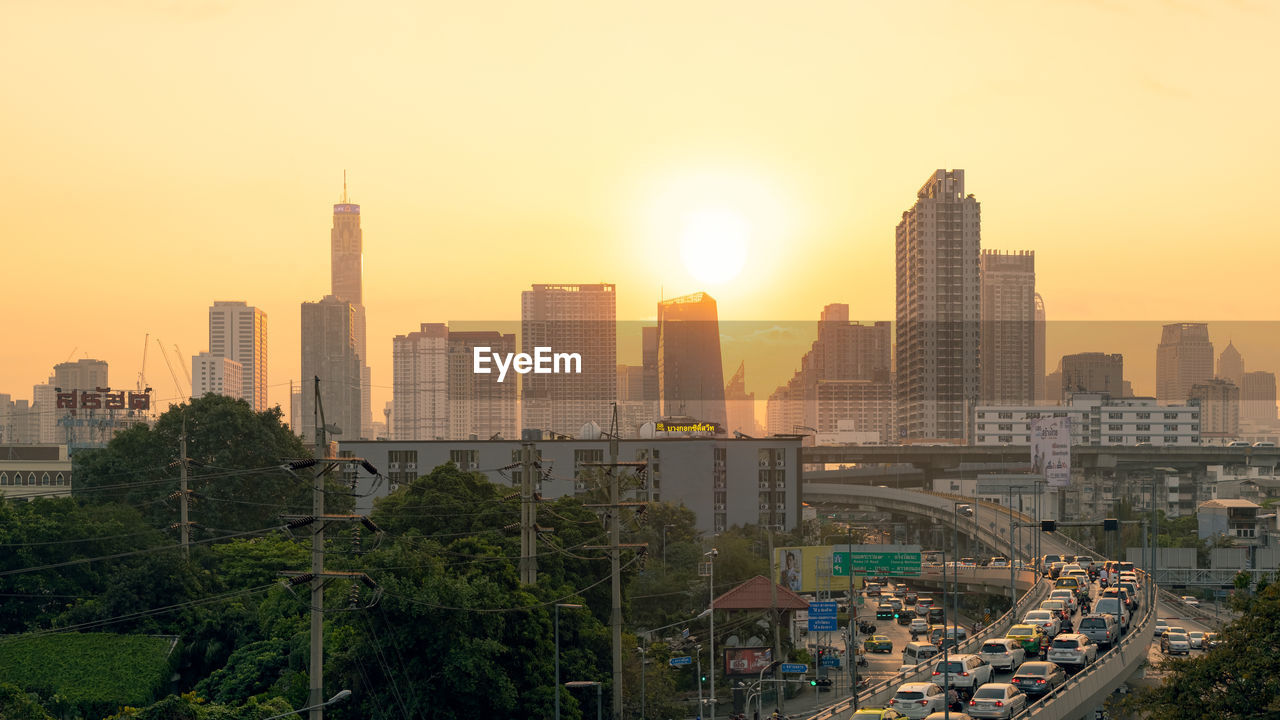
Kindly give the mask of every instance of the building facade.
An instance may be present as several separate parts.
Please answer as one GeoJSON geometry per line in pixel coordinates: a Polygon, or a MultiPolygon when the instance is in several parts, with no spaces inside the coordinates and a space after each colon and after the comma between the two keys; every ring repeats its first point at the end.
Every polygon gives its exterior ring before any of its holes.
{"type": "Polygon", "coordinates": [[[1229,381],[1239,387],[1241,386],[1245,369],[1243,357],[1230,341],[1218,357],[1216,377],[1220,379],[1229,381]]]}
{"type": "Polygon", "coordinates": [[[199,398],[208,393],[212,393],[238,399],[244,399],[243,365],[235,360],[210,352],[206,352],[193,356],[191,373],[192,379],[192,398],[199,398]]]}
{"type": "Polygon", "coordinates": [[[609,427],[612,415],[612,404],[616,399],[616,293],[614,284],[564,285],[536,285],[522,293],[521,326],[521,351],[533,355],[535,347],[549,347],[555,352],[580,354],[581,373],[541,374],[530,373],[521,376],[521,429],[535,429],[576,436],[586,424],[593,422],[604,428],[609,427]]]}
{"type": "Polygon", "coordinates": [[[746,391],[745,382],[745,361],[743,361],[725,386],[725,398],[727,421],[726,429],[729,434],[739,432],[751,436],[761,435],[755,416],[755,394],[746,391]]]}
{"type": "Polygon", "coordinates": [[[305,442],[312,443],[316,440],[317,413],[315,381],[318,377],[323,420],[326,425],[336,425],[341,434],[329,433],[328,441],[359,438],[362,424],[361,364],[356,341],[356,313],[353,305],[330,295],[318,302],[301,304],[301,402],[300,433],[305,442]]]}
{"type": "MultiPolygon", "coordinates": [[[[733,525],[767,525],[786,532],[800,525],[802,472],[799,460],[800,438],[729,439],[725,438],[660,438],[626,439],[619,441],[619,461],[645,461],[648,480],[643,487],[632,483],[628,498],[646,502],[667,502],[688,507],[695,513],[700,532],[721,532],[733,525]]],[[[342,442],[339,449],[370,461],[389,481],[379,484],[372,477],[357,477],[357,512],[368,512],[374,500],[448,462],[485,475],[491,482],[518,486],[521,442],[517,440],[483,441],[342,442]]],[[[592,473],[583,463],[606,462],[610,446],[607,439],[585,440],[538,440],[534,449],[543,473],[538,492],[546,500],[587,492],[592,486],[592,473]]]]}
{"type": "Polygon", "coordinates": [[[1096,352],[1087,352],[1063,356],[1060,364],[1061,374],[1060,398],[1064,401],[1075,393],[1104,393],[1112,397],[1125,397],[1123,371],[1123,356],[1117,353],[1111,354],[1096,352]]]}
{"type": "Polygon", "coordinates": [[[1008,253],[984,249],[981,254],[981,306],[980,365],[982,382],[980,402],[984,404],[1009,404],[1024,405],[1035,403],[1037,346],[1036,329],[1035,257],[1033,250],[1008,253]]]}
{"type": "Polygon", "coordinates": [[[1112,398],[1098,393],[1078,393],[1070,398],[1067,405],[1029,406],[978,406],[976,413],[976,445],[1026,445],[1030,443],[1030,426],[1033,419],[1045,417],[1064,417],[1071,418],[1072,445],[1111,445],[1130,446],[1139,444],[1188,446],[1201,444],[1201,408],[1197,406],[1161,406],[1152,398],[1112,398]]]}
{"type": "Polygon", "coordinates": [[[875,433],[876,439],[869,442],[886,443],[894,442],[894,408],[892,384],[886,381],[862,380],[819,380],[816,385],[817,424],[813,426],[819,434],[834,433],[842,430],[860,433],[875,433]]]}
{"type": "Polygon", "coordinates": [[[70,496],[72,486],[72,465],[66,445],[0,445],[0,495],[10,499],[29,499],[39,497],[70,496]]]}
{"type": "Polygon", "coordinates": [[[965,195],[964,170],[937,170],[918,191],[916,203],[904,213],[896,229],[896,426],[902,440],[938,439],[953,440],[965,438],[968,416],[980,393],[979,351],[980,287],[980,205],[972,194],[965,195]]]}
{"type": "Polygon", "coordinates": [[[419,330],[393,338],[393,420],[391,426],[392,438],[396,440],[451,440],[448,429],[449,401],[449,346],[447,325],[442,323],[422,323],[419,330]]]}
{"type": "Polygon", "coordinates": [[[518,383],[511,377],[499,383],[496,374],[475,374],[473,366],[475,348],[488,348],[490,352],[506,355],[516,353],[516,335],[490,331],[449,331],[448,335],[448,438],[455,440],[501,438],[514,439],[519,437],[517,406],[518,383]]]}
{"type": "Polygon", "coordinates": [[[216,301],[209,309],[209,353],[235,361],[241,365],[241,386],[238,397],[245,399],[258,413],[268,409],[268,344],[267,317],[264,311],[240,301],[216,301]]]}
{"type": "Polygon", "coordinates": [[[1202,436],[1205,441],[1235,439],[1240,433],[1240,389],[1230,381],[1214,379],[1204,382],[1193,385],[1189,393],[1189,403],[1198,405],[1201,409],[1201,422],[1202,436]]]}
{"type": "Polygon", "coordinates": [[[362,406],[360,410],[360,428],[351,430],[353,437],[368,437],[371,430],[372,421],[371,398],[371,372],[368,365],[366,334],[367,321],[363,301],[363,238],[361,224],[361,206],[349,201],[344,174],[344,184],[342,202],[334,204],[331,234],[331,295],[339,300],[350,303],[352,307],[355,342],[355,351],[360,361],[360,391],[362,406]]]}
{"type": "Polygon", "coordinates": [[[717,308],[715,300],[704,292],[659,302],[657,307],[658,327],[658,376],[661,401],[660,414],[665,417],[689,417],[724,428],[727,423],[724,382],[717,308]]]}
{"type": "Polygon", "coordinates": [[[1263,371],[1252,371],[1243,374],[1241,388],[1241,419],[1253,423],[1267,425],[1275,423],[1277,417],[1276,406],[1277,394],[1275,373],[1263,371]]]}
{"type": "Polygon", "coordinates": [[[1156,372],[1157,376],[1157,398],[1161,403],[1170,404],[1185,403],[1193,385],[1207,381],[1214,376],[1214,354],[1206,323],[1175,323],[1163,325],[1162,338],[1157,350],[1156,372]]]}

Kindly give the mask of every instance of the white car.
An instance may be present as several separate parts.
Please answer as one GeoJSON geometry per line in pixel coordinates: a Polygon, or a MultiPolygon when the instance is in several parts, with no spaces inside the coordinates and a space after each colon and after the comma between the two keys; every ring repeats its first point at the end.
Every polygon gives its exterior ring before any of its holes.
{"type": "Polygon", "coordinates": [[[1169,620],[1161,618],[1157,620],[1155,625],[1154,634],[1157,637],[1161,637],[1167,630],[1169,626],[1169,620]]]}
{"type": "Polygon", "coordinates": [[[946,685],[949,680],[950,686],[959,690],[966,689],[971,690],[992,680],[993,669],[981,656],[972,654],[961,655],[951,655],[949,659],[936,665],[933,674],[935,683],[946,685]]]}
{"type": "Polygon", "coordinates": [[[1168,632],[1161,638],[1161,648],[1164,653],[1169,654],[1190,654],[1191,645],[1189,636],[1187,632],[1170,628],[1168,632]]]}
{"type": "Polygon", "coordinates": [[[979,652],[979,657],[986,662],[994,669],[999,670],[1014,671],[1025,662],[1026,656],[1024,648],[1018,641],[1007,638],[996,638],[985,641],[979,652]]]}
{"type": "Polygon", "coordinates": [[[1199,605],[1198,599],[1193,596],[1181,596],[1180,598],[1183,603],[1187,605],[1192,606],[1198,607],[1199,605]]]}
{"type": "Polygon", "coordinates": [[[1066,603],[1068,607],[1073,614],[1078,610],[1078,601],[1075,593],[1069,589],[1056,589],[1051,591],[1048,599],[1053,600],[1060,600],[1066,603]]]}
{"type": "Polygon", "coordinates": [[[1190,630],[1188,634],[1191,648],[1201,650],[1205,649],[1204,645],[1206,633],[1200,630],[1190,630]]]}
{"type": "Polygon", "coordinates": [[[1024,710],[1027,704],[1027,697],[1017,686],[1007,683],[989,683],[977,689],[969,702],[968,709],[968,714],[975,718],[1010,718],[1024,710]]]}
{"type": "Polygon", "coordinates": [[[943,712],[945,705],[945,695],[941,687],[935,683],[923,682],[902,684],[889,702],[889,708],[901,713],[912,720],[921,720],[933,712],[943,712]]]}
{"type": "Polygon", "coordinates": [[[1096,660],[1098,647],[1088,636],[1078,633],[1070,633],[1061,635],[1054,639],[1046,659],[1063,667],[1082,668],[1096,660]]]}
{"type": "Polygon", "coordinates": [[[1035,610],[1027,613],[1022,622],[1025,624],[1030,624],[1041,628],[1047,637],[1051,638],[1057,635],[1061,629],[1061,624],[1056,613],[1049,610],[1035,610]]]}

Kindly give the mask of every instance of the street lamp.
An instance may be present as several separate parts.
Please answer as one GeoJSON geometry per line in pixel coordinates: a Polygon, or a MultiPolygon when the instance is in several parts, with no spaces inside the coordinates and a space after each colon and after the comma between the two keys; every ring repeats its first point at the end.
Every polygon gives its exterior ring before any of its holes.
{"type": "Polygon", "coordinates": [[[710,643],[709,666],[709,687],[710,719],[715,720],[715,709],[716,705],[715,692],[715,668],[716,664],[714,626],[714,560],[718,553],[718,549],[714,548],[703,554],[707,559],[709,583],[709,633],[710,643]]]}
{"type": "Polygon", "coordinates": [[[570,689],[583,688],[594,686],[597,691],[597,720],[601,720],[602,716],[602,683],[594,681],[571,681],[564,683],[565,687],[570,689]]]}
{"type": "Polygon", "coordinates": [[[555,669],[555,699],[554,703],[555,713],[555,720],[560,720],[560,668],[559,661],[560,655],[559,632],[559,624],[560,608],[580,609],[584,606],[580,604],[560,603],[555,604],[555,659],[554,663],[555,669]]]}
{"type": "Polygon", "coordinates": [[[325,702],[320,704],[301,708],[288,712],[268,717],[264,720],[275,720],[306,711],[325,707],[342,701],[351,696],[352,692],[348,689],[343,689],[325,702]]]}

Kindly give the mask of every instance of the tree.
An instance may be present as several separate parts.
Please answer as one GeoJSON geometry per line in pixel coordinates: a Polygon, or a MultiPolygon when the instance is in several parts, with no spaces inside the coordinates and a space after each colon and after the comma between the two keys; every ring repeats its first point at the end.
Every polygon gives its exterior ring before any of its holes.
{"type": "MultiPolygon", "coordinates": [[[[168,526],[178,519],[177,500],[171,497],[178,491],[180,440],[185,422],[188,456],[193,461],[188,486],[193,492],[190,519],[213,533],[253,530],[280,524],[278,514],[286,512],[309,512],[311,505],[311,481],[305,472],[294,475],[280,468],[288,461],[311,457],[308,449],[283,423],[280,407],[257,413],[245,401],[209,394],[170,409],[160,416],[152,428],[143,423],[117,435],[105,448],[78,453],[75,459],[73,495],[87,502],[114,502],[142,508],[145,517],[155,526],[168,526]]],[[[331,481],[328,508],[338,513],[354,506],[348,490],[331,481]]]]}
{"type": "Polygon", "coordinates": [[[1165,659],[1159,667],[1169,673],[1163,684],[1131,693],[1122,703],[1123,709],[1156,720],[1199,720],[1210,717],[1227,720],[1277,716],[1280,712],[1280,654],[1273,649],[1280,646],[1280,584],[1259,583],[1259,590],[1253,595],[1236,594],[1233,601],[1242,613],[1241,617],[1224,628],[1220,635],[1220,645],[1200,655],[1183,659],[1165,659]]]}

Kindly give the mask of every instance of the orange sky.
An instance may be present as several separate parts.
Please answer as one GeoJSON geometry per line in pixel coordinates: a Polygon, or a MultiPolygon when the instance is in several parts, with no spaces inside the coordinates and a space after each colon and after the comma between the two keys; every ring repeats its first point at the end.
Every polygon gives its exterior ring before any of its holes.
{"type": "MultiPolygon", "coordinates": [[[[266,310],[270,324],[272,401],[286,402],[286,383],[298,375],[299,304],[328,292],[328,230],[344,167],[364,212],[369,337],[378,409],[390,396],[390,338],[428,321],[518,318],[520,291],[533,282],[616,282],[621,319],[652,318],[656,298],[706,289],[718,299],[722,318],[809,320],[828,302],[848,302],[855,318],[892,319],[894,225],[933,169],[961,167],[983,207],[983,247],[1037,250],[1040,290],[1054,319],[1272,319],[1275,305],[1267,268],[1279,261],[1273,40],[1280,7],[1268,2],[1110,1],[847,2],[441,3],[262,2],[155,0],[43,2],[16,0],[0,25],[1,113],[0,297],[7,308],[0,359],[0,391],[23,397],[72,351],[111,362],[113,385],[132,385],[147,331],[191,355],[207,346],[207,306],[215,299],[243,299],[266,310]],[[671,244],[672,212],[700,203],[736,209],[754,228],[746,267],[739,279],[720,286],[699,287],[671,244]]],[[[166,397],[173,387],[152,348],[147,378],[166,397]]],[[[766,396],[781,377],[750,375],[748,388],[766,396]]]]}

